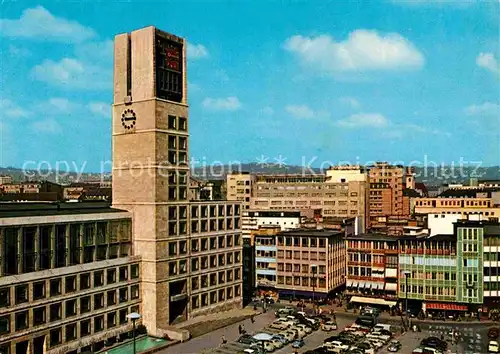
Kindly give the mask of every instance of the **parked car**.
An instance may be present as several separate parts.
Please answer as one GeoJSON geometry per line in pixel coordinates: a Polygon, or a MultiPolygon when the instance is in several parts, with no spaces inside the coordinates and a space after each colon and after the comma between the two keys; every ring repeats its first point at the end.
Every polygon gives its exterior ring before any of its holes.
{"type": "Polygon", "coordinates": [[[435,337],[429,337],[424,339],[420,342],[421,346],[426,347],[435,348],[442,352],[446,351],[447,347],[447,343],[439,338],[435,337]]]}
{"type": "Polygon", "coordinates": [[[496,341],[489,341],[488,348],[488,352],[491,353],[499,353],[499,343],[496,341]]]}
{"type": "Polygon", "coordinates": [[[306,334],[306,335],[311,333],[312,332],[312,328],[307,326],[304,324],[298,324],[294,326],[297,328],[302,328],[306,334]]]}
{"type": "Polygon", "coordinates": [[[304,329],[300,327],[294,326],[293,326],[288,329],[292,331],[293,331],[297,334],[297,338],[302,338],[306,336],[306,333],[304,329]]]}
{"type": "Polygon", "coordinates": [[[283,345],[285,345],[289,342],[285,337],[280,334],[274,334],[271,338],[271,340],[275,341],[276,340],[280,341],[283,345]]]}
{"type": "Polygon", "coordinates": [[[335,322],[331,321],[326,321],[328,322],[323,323],[321,327],[322,330],[325,331],[330,331],[337,330],[337,324],[335,322]]]}
{"type": "Polygon", "coordinates": [[[269,325],[269,327],[275,329],[282,330],[286,329],[290,327],[290,324],[286,322],[276,321],[269,325]]]}
{"type": "Polygon", "coordinates": [[[375,354],[375,350],[370,343],[364,342],[360,342],[362,343],[356,343],[355,346],[350,348],[352,350],[359,349],[363,350],[365,354],[375,354]]]}
{"type": "Polygon", "coordinates": [[[495,340],[499,337],[500,333],[500,329],[496,327],[493,327],[488,330],[488,338],[492,339],[490,340],[495,340]]]}
{"type": "Polygon", "coordinates": [[[295,332],[285,331],[281,332],[278,334],[284,337],[287,341],[288,342],[290,342],[294,340],[295,338],[295,332]]]}
{"type": "Polygon", "coordinates": [[[333,348],[340,348],[347,351],[349,349],[349,345],[347,345],[339,341],[334,341],[330,342],[324,343],[323,347],[328,348],[326,349],[333,348]]]}
{"type": "Polygon", "coordinates": [[[303,339],[297,339],[299,340],[295,340],[292,344],[292,348],[300,348],[304,346],[305,344],[303,339]]]}
{"type": "Polygon", "coordinates": [[[396,340],[392,340],[389,344],[387,350],[390,352],[398,352],[401,348],[402,346],[400,342],[396,340]]]}
{"type": "Polygon", "coordinates": [[[276,348],[271,341],[262,341],[251,344],[250,348],[263,348],[265,352],[271,352],[275,350],[276,348]]]}

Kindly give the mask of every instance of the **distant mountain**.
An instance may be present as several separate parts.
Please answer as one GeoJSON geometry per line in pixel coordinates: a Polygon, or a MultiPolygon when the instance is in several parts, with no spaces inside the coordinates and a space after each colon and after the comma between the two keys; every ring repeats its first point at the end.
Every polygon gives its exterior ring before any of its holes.
{"type": "MultiPolygon", "coordinates": [[[[427,185],[441,185],[445,183],[467,183],[470,178],[477,178],[481,180],[500,180],[500,166],[488,167],[470,167],[440,166],[427,168],[419,167],[415,167],[416,180],[427,185]]],[[[249,172],[259,174],[311,174],[316,173],[320,174],[325,171],[318,168],[305,168],[301,166],[292,166],[273,164],[248,163],[239,165],[220,165],[199,167],[195,167],[192,171],[192,176],[202,179],[225,179],[228,172],[249,172]]],[[[14,181],[20,181],[32,179],[37,180],[47,180],[64,184],[78,181],[78,173],[65,172],[58,175],[46,170],[39,171],[29,170],[23,170],[16,168],[4,168],[0,167],[0,175],[9,175],[13,177],[14,181]]],[[[98,173],[85,173],[80,176],[80,181],[97,180],[108,180],[112,177],[110,173],[106,173],[102,175],[98,173]]]]}

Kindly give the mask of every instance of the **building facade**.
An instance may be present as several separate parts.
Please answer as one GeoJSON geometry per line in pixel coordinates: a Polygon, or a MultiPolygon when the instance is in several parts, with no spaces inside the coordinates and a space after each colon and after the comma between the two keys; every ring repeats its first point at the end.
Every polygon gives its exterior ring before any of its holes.
{"type": "Polygon", "coordinates": [[[255,231],[264,226],[271,227],[278,227],[283,231],[299,228],[301,220],[301,213],[297,211],[280,211],[258,210],[248,210],[242,212],[242,231],[243,237],[250,237],[252,231],[255,231]]]}
{"type": "Polygon", "coordinates": [[[190,202],[189,198],[188,129],[189,125],[186,66],[186,43],[183,39],[150,26],[149,27],[115,36],[113,122],[112,126],[113,152],[113,206],[130,211],[134,215],[133,232],[133,245],[142,262],[142,310],[143,322],[150,334],[162,336],[169,325],[201,314],[241,306],[241,259],[240,202],[190,202]]]}
{"type": "Polygon", "coordinates": [[[346,252],[345,251],[344,232],[326,230],[292,230],[279,233],[277,237],[277,289],[280,297],[291,297],[310,298],[314,297],[323,298],[339,290],[345,283],[346,252]]]}
{"type": "Polygon", "coordinates": [[[253,183],[255,179],[254,175],[253,175],[248,172],[234,172],[228,174],[226,178],[227,192],[227,199],[233,201],[237,201],[241,202],[244,210],[249,209],[251,205],[252,191],[253,183]]]}
{"type": "Polygon", "coordinates": [[[8,354],[59,353],[95,352],[122,339],[130,337],[132,325],[126,316],[132,312],[141,312],[141,292],[140,285],[141,267],[140,258],[132,255],[132,216],[128,212],[111,208],[105,204],[97,203],[46,204],[38,203],[0,203],[0,352],[8,354]]]}
{"type": "Polygon", "coordinates": [[[388,307],[391,307],[397,304],[398,280],[398,238],[382,234],[363,234],[361,235],[351,235],[346,238],[347,260],[346,289],[346,294],[350,296],[350,303],[357,305],[366,304],[370,304],[388,307]]]}

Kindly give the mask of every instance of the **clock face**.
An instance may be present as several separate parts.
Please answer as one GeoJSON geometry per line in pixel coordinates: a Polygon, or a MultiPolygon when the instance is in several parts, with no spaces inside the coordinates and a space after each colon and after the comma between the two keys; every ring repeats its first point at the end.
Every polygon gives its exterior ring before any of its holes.
{"type": "Polygon", "coordinates": [[[128,130],[129,130],[135,127],[136,121],[136,116],[135,112],[131,109],[126,109],[122,114],[121,122],[123,127],[128,130]]]}

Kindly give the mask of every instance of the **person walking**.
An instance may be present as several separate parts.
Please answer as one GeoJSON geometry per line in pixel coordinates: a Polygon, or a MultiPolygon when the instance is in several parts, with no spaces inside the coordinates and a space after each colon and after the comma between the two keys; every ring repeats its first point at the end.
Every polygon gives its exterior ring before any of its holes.
{"type": "Polygon", "coordinates": [[[223,334],[221,338],[222,344],[220,345],[224,345],[227,344],[227,340],[223,334]]]}
{"type": "Polygon", "coordinates": [[[242,332],[242,325],[239,325],[238,328],[239,333],[241,336],[242,332]]]}
{"type": "Polygon", "coordinates": [[[251,323],[255,323],[254,315],[251,315],[250,319],[251,321],[251,323]]]}

